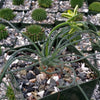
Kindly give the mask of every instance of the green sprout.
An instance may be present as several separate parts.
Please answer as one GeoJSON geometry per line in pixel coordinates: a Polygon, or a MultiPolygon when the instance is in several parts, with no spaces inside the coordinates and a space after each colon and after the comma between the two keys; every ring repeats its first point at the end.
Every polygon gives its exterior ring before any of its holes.
{"type": "Polygon", "coordinates": [[[15,97],[14,91],[11,86],[11,84],[8,85],[10,86],[7,86],[6,96],[8,97],[8,100],[16,100],[15,97]]]}

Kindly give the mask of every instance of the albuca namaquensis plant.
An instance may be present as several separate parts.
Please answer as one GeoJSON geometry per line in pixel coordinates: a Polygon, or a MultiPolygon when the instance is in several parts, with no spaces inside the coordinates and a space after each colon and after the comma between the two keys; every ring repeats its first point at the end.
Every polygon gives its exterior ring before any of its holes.
{"type": "Polygon", "coordinates": [[[39,25],[31,25],[26,28],[26,32],[24,34],[29,37],[33,42],[34,40],[34,42],[43,40],[45,37],[44,31],[42,27],[39,25]]]}
{"type": "Polygon", "coordinates": [[[47,17],[46,11],[44,9],[40,8],[39,9],[35,9],[32,13],[32,18],[37,21],[41,21],[46,19],[47,17]]]}
{"type": "Polygon", "coordinates": [[[0,40],[1,40],[7,37],[8,35],[8,33],[5,27],[5,25],[1,24],[0,25],[0,40]]]}
{"type": "Polygon", "coordinates": [[[46,8],[47,8],[51,7],[52,3],[52,0],[38,0],[39,6],[46,8]]]}
{"type": "Polygon", "coordinates": [[[77,4],[79,8],[82,7],[83,3],[84,0],[71,0],[70,3],[72,8],[73,7],[74,8],[77,4]]]}
{"type": "Polygon", "coordinates": [[[100,2],[94,2],[89,5],[89,10],[97,12],[100,12],[100,2]]]}
{"type": "Polygon", "coordinates": [[[24,4],[24,0],[13,0],[13,4],[16,5],[23,5],[24,4]]]}
{"type": "Polygon", "coordinates": [[[13,14],[13,10],[12,10],[9,8],[2,8],[4,9],[0,9],[0,17],[7,20],[11,20],[17,15],[13,14]]]}

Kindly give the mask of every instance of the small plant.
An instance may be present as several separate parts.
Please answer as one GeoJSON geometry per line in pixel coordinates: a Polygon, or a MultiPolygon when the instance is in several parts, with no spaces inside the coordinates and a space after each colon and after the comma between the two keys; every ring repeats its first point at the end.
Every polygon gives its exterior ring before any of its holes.
{"type": "Polygon", "coordinates": [[[11,86],[11,84],[8,86],[7,87],[6,95],[8,98],[8,100],[15,100],[15,95],[13,90],[11,86]]]}
{"type": "MultiPolygon", "coordinates": [[[[69,16],[66,16],[67,18],[69,18],[75,15],[74,11],[72,10],[66,10],[68,11],[64,11],[63,15],[62,13],[62,17],[65,17],[65,16],[63,16],[65,13],[69,16]]],[[[83,14],[78,12],[75,14],[79,14],[79,16],[78,16],[73,20],[76,21],[82,21],[83,19],[83,14]]]]}
{"type": "Polygon", "coordinates": [[[43,29],[42,30],[41,26],[37,25],[30,25],[32,26],[28,26],[26,29],[27,31],[23,34],[26,34],[31,40],[35,42],[36,41],[40,41],[44,39],[45,35],[43,29]]]}
{"type": "Polygon", "coordinates": [[[0,25],[0,40],[1,40],[7,37],[8,35],[8,33],[5,27],[5,25],[1,24],[0,25]]]}
{"type": "Polygon", "coordinates": [[[41,7],[48,8],[52,5],[52,0],[38,0],[38,2],[41,7]]]}
{"type": "Polygon", "coordinates": [[[1,45],[0,48],[0,57],[2,54],[1,45]]]}
{"type": "MultiPolygon", "coordinates": [[[[67,34],[69,36],[65,39],[70,39],[76,32],[84,30],[83,29],[84,26],[84,29],[87,28],[86,23],[80,22],[81,21],[76,21],[76,20],[79,16],[81,14],[78,14],[77,9],[78,9],[78,5],[77,5],[74,10],[75,11],[68,10],[67,14],[66,12],[61,14],[63,15],[62,16],[66,18],[68,18],[68,20],[66,22],[59,24],[52,29],[50,33],[50,36],[53,32],[54,31],[59,28],[65,25],[69,26],[68,25],[70,26],[70,30],[63,35],[62,36],[62,37],[66,37],[67,34]]],[[[71,42],[81,39],[81,35],[80,34],[78,35],[73,39],[71,39],[71,41],[69,42],[71,42]]],[[[63,30],[63,29],[62,28],[62,30],[63,30]]],[[[76,44],[77,44],[77,43],[76,42],[76,44]]]]}
{"type": "Polygon", "coordinates": [[[71,0],[70,3],[72,8],[73,7],[74,8],[77,4],[79,8],[82,7],[83,3],[84,0],[71,0]]]}
{"type": "Polygon", "coordinates": [[[0,17],[7,20],[11,20],[17,15],[13,14],[13,11],[9,8],[3,8],[5,9],[0,9],[0,17]]]}
{"type": "Polygon", "coordinates": [[[89,10],[97,12],[100,12],[100,2],[93,2],[93,3],[89,5],[89,10]]]}
{"type": "Polygon", "coordinates": [[[32,13],[32,18],[37,21],[41,21],[46,19],[47,17],[46,11],[44,9],[40,8],[39,9],[35,9],[32,13]]]}
{"type": "Polygon", "coordinates": [[[13,4],[16,5],[23,5],[24,4],[24,0],[13,0],[13,4]]]}

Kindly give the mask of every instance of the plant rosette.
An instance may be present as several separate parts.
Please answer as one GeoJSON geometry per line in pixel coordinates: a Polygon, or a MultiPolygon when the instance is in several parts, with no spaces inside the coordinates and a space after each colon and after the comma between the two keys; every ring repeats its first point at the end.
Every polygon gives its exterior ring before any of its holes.
{"type": "MultiPolygon", "coordinates": [[[[60,1],[59,6],[60,7],[59,11],[62,12],[63,12],[69,9],[73,9],[71,6],[69,1],[60,1]]],[[[80,12],[87,13],[88,11],[88,4],[87,6],[86,2],[84,2],[82,7],[80,8],[78,8],[78,12],[80,12]]]]}
{"type": "Polygon", "coordinates": [[[31,0],[26,0],[24,1],[24,5],[13,5],[13,4],[12,0],[5,0],[5,2],[2,7],[3,8],[9,8],[13,10],[19,11],[23,11],[24,10],[25,11],[30,10],[31,2],[31,0]]]}
{"type": "MultiPolygon", "coordinates": [[[[50,8],[45,8],[44,7],[45,11],[49,12],[53,12],[53,13],[58,11],[58,9],[59,3],[58,5],[59,1],[57,0],[53,0],[52,5],[50,8]]],[[[32,1],[32,6],[31,6],[33,10],[39,8],[40,7],[38,3],[38,1],[32,1]]],[[[42,8],[43,8],[43,7],[42,6],[42,8]]]]}
{"type": "Polygon", "coordinates": [[[33,20],[31,16],[32,15],[32,11],[34,10],[31,10],[27,12],[24,17],[23,22],[24,23],[28,24],[26,23],[31,24],[37,24],[35,23],[42,24],[54,24],[55,22],[55,14],[51,13],[47,13],[47,18],[45,20],[41,21],[37,21],[33,20]]]}

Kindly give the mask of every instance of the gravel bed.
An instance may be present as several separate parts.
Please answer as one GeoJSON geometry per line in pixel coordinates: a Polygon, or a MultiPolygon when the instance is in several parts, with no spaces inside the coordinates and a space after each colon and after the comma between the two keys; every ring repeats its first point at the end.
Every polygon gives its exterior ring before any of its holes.
{"type": "MultiPolygon", "coordinates": [[[[58,2],[59,4],[58,0],[53,0],[52,6],[50,8],[46,8],[44,9],[48,12],[57,12],[58,10],[58,2]]],[[[38,1],[32,1],[32,4],[31,9],[34,9],[32,10],[39,8],[39,6],[38,1]]]]}
{"type": "MultiPolygon", "coordinates": [[[[64,67],[62,70],[62,73],[59,72],[51,75],[46,74],[43,72],[38,71],[41,69],[39,66],[33,66],[33,67],[26,69],[28,70],[23,70],[19,72],[15,73],[16,78],[17,80],[20,84],[19,86],[21,89],[25,98],[27,98],[27,100],[30,98],[30,99],[34,98],[32,99],[39,99],[48,95],[51,94],[58,92],[62,90],[62,88],[58,88],[58,86],[64,86],[69,87],[72,82],[72,79],[74,76],[73,72],[69,69],[71,68],[64,67]]],[[[85,63],[71,63],[73,64],[69,65],[70,67],[74,68],[75,72],[77,73],[76,80],[78,84],[79,84],[90,81],[91,80],[96,78],[93,71],[86,67],[85,63]]],[[[13,66],[10,66],[12,70],[19,68],[23,68],[26,67],[26,66],[31,64],[33,62],[28,62],[20,61],[16,60],[12,65],[13,66]]],[[[56,70],[54,67],[51,67],[46,71],[51,72],[52,72],[56,70]]],[[[66,58],[67,57],[63,58],[63,60],[69,60],[69,59],[70,58],[70,61],[72,59],[76,59],[78,58],[71,57],[66,58]]],[[[38,58],[35,54],[32,54],[29,56],[33,57],[38,58]]]]}
{"type": "MultiPolygon", "coordinates": [[[[72,79],[74,76],[73,72],[68,68],[64,67],[63,72],[64,75],[63,76],[60,74],[59,73],[53,74],[50,76],[44,73],[39,71],[40,69],[40,68],[38,65],[37,67],[33,67],[26,70],[23,70],[19,72],[15,73],[16,78],[17,80],[20,84],[19,86],[23,93],[24,97],[31,100],[32,98],[36,98],[38,99],[48,95],[48,93],[51,94],[55,93],[62,90],[63,89],[61,89],[57,87],[58,85],[63,86],[61,85],[68,87],[72,81],[72,79]],[[68,76],[67,77],[65,73],[69,73],[70,75],[68,76]],[[43,85],[40,85],[41,84],[43,85]]],[[[86,67],[85,63],[71,63],[73,64],[69,64],[69,66],[73,67],[76,73],[77,73],[77,78],[76,76],[77,83],[81,84],[82,83],[87,82],[93,79],[95,79],[95,75],[94,75],[93,71],[86,67]]],[[[26,67],[26,66],[31,64],[33,62],[26,62],[17,60],[15,61],[14,61],[12,65],[9,67],[13,70],[22,67],[20,68],[26,67]]],[[[26,39],[23,39],[21,35],[16,33],[15,30],[11,29],[9,29],[9,31],[16,34],[16,38],[18,38],[18,46],[20,46],[26,44],[27,42],[25,44],[25,42],[21,43],[21,42],[26,39]],[[21,44],[19,44],[20,42],[21,44]]],[[[81,45],[86,45],[84,46],[91,45],[88,39],[87,41],[86,41],[84,41],[79,44],[79,48],[77,49],[83,48],[88,49],[84,47],[81,47],[81,45]]],[[[60,59],[63,60],[70,60],[77,59],[77,58],[73,56],[74,57],[70,57],[70,56],[66,58],[66,57],[60,59]]],[[[37,55],[33,54],[29,54],[29,56],[30,56],[37,59],[38,57],[37,55]]],[[[85,33],[84,35],[83,33],[83,39],[89,37],[89,35],[85,33]]],[[[8,60],[10,56],[6,54],[4,56],[5,60],[8,60]]],[[[65,54],[69,54],[70,53],[65,50],[62,54],[65,55],[65,54]]],[[[50,67],[49,71],[53,71],[57,69],[51,68],[50,67]]],[[[22,32],[26,30],[24,29],[22,29],[22,32]]],[[[51,30],[47,30],[47,32],[49,31],[51,30]]],[[[12,37],[14,34],[11,35],[11,36],[12,37]]],[[[7,42],[10,44],[12,43],[7,42]]],[[[6,43],[5,41],[4,43],[6,43]]],[[[91,50],[90,48],[89,50],[91,50]]]]}
{"type": "Polygon", "coordinates": [[[55,20],[55,13],[47,13],[47,17],[46,20],[41,21],[37,21],[33,20],[31,16],[32,15],[32,11],[34,10],[32,10],[28,11],[25,15],[24,20],[23,18],[23,23],[34,24],[38,23],[39,24],[54,24],[55,20]]]}
{"type": "Polygon", "coordinates": [[[100,26],[100,13],[99,13],[95,15],[90,14],[92,15],[88,15],[88,20],[95,25],[96,25],[100,26]]]}
{"type": "Polygon", "coordinates": [[[24,12],[14,12],[15,16],[16,15],[14,19],[9,22],[16,23],[20,23],[22,20],[24,16],[24,12]]]}
{"type": "MultiPolygon", "coordinates": [[[[67,76],[66,83],[64,79],[65,79],[66,75],[61,78],[61,76],[57,73],[52,75],[51,78],[47,75],[46,74],[39,71],[39,67],[34,67],[36,68],[21,71],[17,73],[15,73],[15,75],[17,79],[17,80],[20,84],[19,88],[20,87],[22,89],[24,97],[31,98],[35,95],[32,94],[36,94],[38,95],[33,98],[42,98],[42,97],[47,95],[46,92],[47,89],[49,93],[55,93],[61,90],[57,87],[57,81],[60,85],[65,84],[65,86],[69,86],[72,81],[71,82],[71,77],[73,77],[74,76],[72,72],[68,68],[64,68],[63,71],[67,71],[72,74],[70,75],[72,76],[68,77],[67,76]],[[31,92],[35,89],[35,90],[37,89],[41,89],[38,91],[31,92]],[[44,88],[43,89],[45,83],[47,83],[47,86],[45,86],[45,91],[44,88]],[[30,88],[30,86],[33,86],[33,88],[30,88]],[[40,83],[41,84],[43,85],[41,87],[40,83]],[[52,89],[51,86],[51,85],[53,85],[52,89]],[[42,81],[44,84],[41,83],[42,81]],[[34,77],[36,78],[33,78],[34,77]]],[[[69,66],[71,66],[76,70],[77,74],[77,75],[76,79],[79,84],[83,83],[95,78],[94,74],[93,73],[90,69],[85,66],[85,63],[74,63],[69,66]]],[[[18,47],[27,44],[25,45],[29,44],[29,42],[23,38],[22,39],[22,35],[17,33],[14,29],[7,27],[7,28],[9,32],[9,37],[7,39],[0,41],[1,46],[2,44],[4,44],[8,46],[12,46],[10,45],[13,44],[15,39],[17,38],[17,41],[15,45],[14,46],[14,47],[18,47]]],[[[13,69],[16,69],[20,67],[22,68],[30,64],[31,64],[31,62],[27,62],[15,60],[17,61],[13,62],[12,66],[9,67],[13,69]]],[[[84,49],[82,48],[89,49],[84,46],[91,45],[91,44],[88,39],[87,41],[84,42],[84,41],[80,43],[78,47],[77,48],[81,50],[82,49],[84,49]],[[80,47],[83,45],[84,47],[80,47]]],[[[99,85],[97,85],[97,89],[95,90],[93,91],[96,91],[92,97],[92,99],[95,98],[99,98],[98,95],[99,92],[98,91],[99,85]]],[[[0,96],[2,96],[4,95],[6,90],[6,88],[2,86],[4,86],[2,82],[1,87],[1,90],[3,94],[0,94],[0,96]],[[5,88],[4,90],[3,88],[4,88],[5,88]]],[[[10,56],[6,54],[4,56],[5,61],[6,60],[8,60],[10,56]]],[[[66,59],[68,60],[74,58],[72,59],[76,59],[73,57],[70,57],[66,58],[62,58],[60,59],[66,60],[66,59]]],[[[84,35],[83,33],[83,38],[85,38],[89,37],[89,35],[85,33],[84,35]]],[[[45,32],[48,33],[50,32],[50,29],[46,29],[45,32]]],[[[29,56],[36,57],[37,60],[37,56],[34,54],[32,54],[29,56]]],[[[9,48],[5,48],[2,46],[2,50],[4,51],[9,48]]],[[[25,31],[25,28],[21,30],[21,32],[25,31]]],[[[96,100],[100,100],[98,99],[93,99],[96,100]]],[[[53,70],[55,69],[51,69],[49,70],[53,70]]],[[[90,47],[89,50],[91,50],[90,47]]],[[[65,52],[62,53],[65,54],[65,52]]],[[[99,61],[100,63],[100,60],[99,61]]]]}
{"type": "Polygon", "coordinates": [[[3,7],[4,8],[9,8],[13,10],[30,10],[31,0],[25,0],[24,5],[16,6],[18,5],[13,5],[12,0],[5,0],[3,7]]]}

